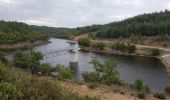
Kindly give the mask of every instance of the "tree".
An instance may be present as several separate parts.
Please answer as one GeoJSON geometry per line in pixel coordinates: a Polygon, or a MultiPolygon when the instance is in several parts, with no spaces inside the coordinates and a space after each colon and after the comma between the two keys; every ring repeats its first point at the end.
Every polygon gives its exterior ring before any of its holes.
{"type": "Polygon", "coordinates": [[[28,58],[25,54],[20,51],[16,51],[14,54],[13,61],[13,63],[15,67],[23,68],[25,68],[23,69],[28,68],[27,62],[25,61],[29,60],[26,58],[28,58]]]}
{"type": "Polygon", "coordinates": [[[87,72],[83,74],[83,76],[85,79],[85,81],[90,82],[94,81],[95,82],[99,82],[107,85],[116,84],[120,84],[121,82],[119,78],[119,74],[116,68],[117,65],[114,59],[111,58],[111,59],[106,60],[103,64],[99,62],[100,61],[96,58],[93,58],[91,62],[90,63],[91,65],[92,63],[95,70],[95,72],[89,73],[87,73],[87,72]]]}
{"type": "Polygon", "coordinates": [[[38,52],[31,50],[31,51],[24,53],[20,51],[15,52],[14,56],[13,61],[14,66],[17,67],[27,69],[29,69],[31,72],[36,74],[39,70],[40,72],[40,59],[41,61],[43,57],[41,53],[39,52],[38,52]]]}

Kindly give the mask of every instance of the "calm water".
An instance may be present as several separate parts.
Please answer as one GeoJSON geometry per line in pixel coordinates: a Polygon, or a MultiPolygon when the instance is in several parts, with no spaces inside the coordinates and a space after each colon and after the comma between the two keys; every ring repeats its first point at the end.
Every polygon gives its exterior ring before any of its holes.
{"type": "MultiPolygon", "coordinates": [[[[114,55],[98,54],[96,53],[79,51],[79,60],[78,65],[79,65],[76,69],[75,67],[76,73],[75,72],[77,78],[82,79],[81,74],[84,71],[93,71],[92,65],[89,64],[90,60],[91,62],[91,57],[98,57],[99,60],[103,62],[104,61],[110,57],[114,57],[116,60],[118,65],[117,67],[120,74],[121,79],[122,79],[126,82],[130,83],[134,83],[135,80],[140,79],[144,82],[144,84],[149,86],[152,91],[163,91],[166,86],[170,85],[170,78],[164,69],[163,65],[161,63],[158,59],[152,58],[142,57],[124,56],[114,55]]],[[[49,44],[35,47],[34,49],[42,52],[47,51],[52,51],[58,49],[65,48],[69,46],[70,45],[65,42],[68,40],[58,39],[50,39],[51,43],[49,44]]],[[[69,66],[69,54],[65,54],[63,55],[47,58],[46,58],[41,62],[44,63],[49,63],[53,66],[55,66],[58,64],[62,64],[68,66],[69,66]]]]}

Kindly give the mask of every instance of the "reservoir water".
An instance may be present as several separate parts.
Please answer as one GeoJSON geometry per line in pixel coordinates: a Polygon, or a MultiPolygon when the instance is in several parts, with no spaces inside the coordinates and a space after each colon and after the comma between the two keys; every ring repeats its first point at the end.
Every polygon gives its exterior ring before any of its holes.
{"type": "MultiPolygon", "coordinates": [[[[127,56],[114,55],[100,54],[96,53],[79,51],[79,58],[78,67],[75,68],[76,73],[74,74],[80,79],[82,79],[81,74],[82,72],[87,71],[92,71],[94,70],[92,66],[88,63],[91,61],[92,57],[98,57],[98,59],[102,62],[106,60],[111,57],[115,58],[115,59],[117,62],[117,68],[120,74],[120,78],[129,83],[134,83],[136,79],[141,79],[145,85],[148,85],[152,91],[163,91],[166,86],[170,85],[170,78],[164,69],[164,67],[158,59],[154,58],[143,57],[127,56]]],[[[67,40],[61,39],[55,39],[54,38],[50,39],[51,43],[48,44],[35,47],[34,49],[42,52],[55,50],[69,47],[69,44],[65,43],[67,42],[67,40]]],[[[57,66],[55,65],[60,64],[67,66],[69,66],[69,55],[68,53],[64,53],[64,54],[57,56],[46,58],[41,62],[44,63],[49,63],[53,66],[57,66]]]]}

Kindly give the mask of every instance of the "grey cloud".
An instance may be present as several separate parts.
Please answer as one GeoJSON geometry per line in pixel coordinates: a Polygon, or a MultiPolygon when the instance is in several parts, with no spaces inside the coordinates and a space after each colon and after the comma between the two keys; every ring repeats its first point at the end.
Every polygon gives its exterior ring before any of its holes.
{"type": "Polygon", "coordinates": [[[120,20],[136,15],[144,13],[152,12],[157,11],[168,9],[170,9],[170,1],[168,0],[0,0],[0,20],[13,20],[25,22],[29,24],[41,25],[45,25],[57,27],[71,27],[84,26],[94,24],[103,24],[111,22],[120,20]]]}

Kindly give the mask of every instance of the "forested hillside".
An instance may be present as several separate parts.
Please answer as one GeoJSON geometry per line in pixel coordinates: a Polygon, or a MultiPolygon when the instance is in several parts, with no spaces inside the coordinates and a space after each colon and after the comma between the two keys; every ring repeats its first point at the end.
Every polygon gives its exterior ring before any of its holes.
{"type": "Polygon", "coordinates": [[[34,30],[28,25],[24,23],[16,22],[10,22],[4,21],[0,21],[0,44],[11,44],[23,42],[27,41],[34,42],[32,41],[43,39],[43,40],[49,38],[45,36],[34,30]]]}
{"type": "Polygon", "coordinates": [[[95,32],[97,37],[108,38],[125,37],[127,37],[133,34],[136,35],[151,36],[160,35],[169,34],[170,36],[170,11],[166,10],[165,11],[157,12],[146,14],[136,16],[122,21],[110,23],[105,25],[97,25],[89,26],[78,28],[76,29],[78,34],[90,32],[95,32]]]}

